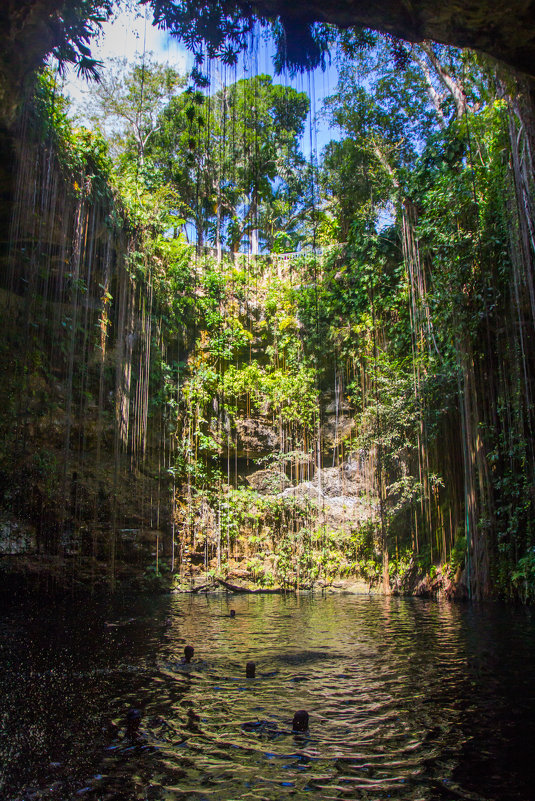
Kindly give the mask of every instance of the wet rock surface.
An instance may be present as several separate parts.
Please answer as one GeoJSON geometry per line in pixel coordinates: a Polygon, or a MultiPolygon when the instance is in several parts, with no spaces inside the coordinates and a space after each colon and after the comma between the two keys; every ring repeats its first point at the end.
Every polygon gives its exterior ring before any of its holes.
{"type": "Polygon", "coordinates": [[[247,477],[247,481],[250,487],[259,493],[265,495],[273,494],[287,489],[292,485],[286,474],[278,470],[265,469],[256,471],[247,477]]]}
{"type": "Polygon", "coordinates": [[[35,527],[23,521],[18,520],[12,516],[4,514],[0,518],[0,554],[7,554],[12,555],[26,553],[33,553],[36,549],[36,538],[35,527]]]}
{"type": "Polygon", "coordinates": [[[345,2],[337,0],[300,0],[289,7],[278,0],[255,0],[255,7],[268,14],[278,13],[300,22],[321,21],[344,27],[365,26],[415,42],[429,39],[460,47],[470,47],[490,55],[529,75],[534,76],[535,52],[535,13],[533,5],[516,0],[504,5],[495,0],[450,0],[439,5],[433,0],[419,0],[413,4],[401,3],[396,0],[377,0],[372,4],[356,0],[345,2]]]}
{"type": "Polygon", "coordinates": [[[332,527],[342,529],[360,524],[375,517],[377,509],[377,504],[375,496],[369,494],[365,477],[356,464],[352,463],[345,463],[339,467],[328,468],[317,471],[312,481],[302,482],[293,487],[289,487],[282,492],[282,497],[293,497],[299,499],[308,499],[317,505],[319,512],[319,521],[332,527]]]}
{"type": "Polygon", "coordinates": [[[265,420],[247,417],[243,418],[239,417],[236,421],[236,428],[237,454],[239,459],[245,456],[256,458],[270,454],[280,449],[280,440],[276,429],[265,420]]]}

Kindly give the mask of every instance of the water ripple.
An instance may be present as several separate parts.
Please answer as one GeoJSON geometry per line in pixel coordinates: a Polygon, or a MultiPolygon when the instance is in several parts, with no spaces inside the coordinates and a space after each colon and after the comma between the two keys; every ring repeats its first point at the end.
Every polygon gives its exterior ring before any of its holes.
{"type": "Polygon", "coordinates": [[[461,798],[477,801],[528,801],[533,785],[532,760],[527,757],[535,720],[535,695],[531,680],[535,665],[534,626],[530,616],[514,610],[452,606],[417,600],[337,597],[316,599],[268,597],[234,598],[235,618],[230,618],[225,597],[210,598],[135,599],[115,608],[70,607],[47,615],[12,610],[0,632],[1,754],[0,796],[8,801],[31,801],[38,798],[141,801],[264,799],[344,799],[432,801],[461,798]],[[111,720],[124,731],[124,714],[131,704],[143,710],[143,738],[132,744],[122,735],[110,740],[105,722],[111,720]],[[309,710],[310,730],[302,735],[292,732],[292,716],[297,709],[309,710]],[[195,645],[195,659],[189,666],[181,663],[185,644],[195,645]],[[245,663],[256,661],[256,679],[245,677],[245,663]]]}

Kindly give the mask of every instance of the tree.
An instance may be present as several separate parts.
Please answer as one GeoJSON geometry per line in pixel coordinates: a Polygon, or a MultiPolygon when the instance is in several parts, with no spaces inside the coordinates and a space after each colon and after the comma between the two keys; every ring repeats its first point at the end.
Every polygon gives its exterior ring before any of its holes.
{"type": "Polygon", "coordinates": [[[148,53],[131,65],[126,58],[112,58],[107,68],[90,92],[91,105],[89,115],[90,121],[104,132],[116,157],[127,154],[135,156],[140,166],[143,166],[146,147],[149,140],[159,128],[158,116],[177,91],[185,85],[186,78],[167,65],[160,64],[155,61],[152,53],[148,53]]]}
{"type": "Polygon", "coordinates": [[[150,156],[155,168],[160,171],[162,178],[175,184],[183,200],[185,217],[195,223],[197,244],[203,244],[206,239],[220,248],[224,241],[236,252],[247,239],[252,252],[258,252],[261,240],[265,243],[273,239],[273,232],[262,230],[262,217],[268,215],[267,210],[283,198],[287,205],[284,215],[288,221],[293,216],[303,194],[299,174],[305,163],[298,146],[309,106],[308,96],[291,88],[273,84],[269,76],[261,75],[250,79],[241,80],[210,95],[190,90],[173,99],[159,117],[159,129],[150,142],[150,156]]]}
{"type": "Polygon", "coordinates": [[[326,99],[324,112],[330,120],[347,138],[340,142],[331,142],[324,153],[322,183],[342,238],[346,238],[347,232],[367,192],[376,207],[392,201],[401,215],[408,190],[407,183],[426,142],[468,111],[477,110],[488,96],[484,78],[472,55],[426,41],[416,45],[370,34],[363,40],[361,32],[346,31],[338,35],[339,51],[339,80],[336,93],[326,99]]]}

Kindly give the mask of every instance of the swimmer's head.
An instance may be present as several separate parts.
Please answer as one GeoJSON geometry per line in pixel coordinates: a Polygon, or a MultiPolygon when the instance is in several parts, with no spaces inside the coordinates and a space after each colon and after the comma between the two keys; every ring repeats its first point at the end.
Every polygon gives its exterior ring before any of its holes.
{"type": "Polygon", "coordinates": [[[140,710],[136,708],[132,707],[128,711],[126,715],[126,732],[127,736],[131,738],[136,736],[138,732],[140,725],[142,716],[140,710]]]}
{"type": "Polygon", "coordinates": [[[186,645],[184,649],[184,657],[186,662],[189,663],[193,657],[194,653],[194,647],[190,645],[186,645]]]}
{"type": "Polygon", "coordinates": [[[293,731],[298,732],[304,732],[308,730],[309,718],[308,712],[305,710],[300,710],[295,713],[293,718],[292,727],[293,731]]]}
{"type": "Polygon", "coordinates": [[[234,609],[230,609],[230,617],[233,618],[236,616],[236,613],[234,609]]]}
{"type": "Polygon", "coordinates": [[[249,678],[255,678],[256,666],[255,662],[251,661],[249,661],[246,665],[246,677],[249,678]]]}

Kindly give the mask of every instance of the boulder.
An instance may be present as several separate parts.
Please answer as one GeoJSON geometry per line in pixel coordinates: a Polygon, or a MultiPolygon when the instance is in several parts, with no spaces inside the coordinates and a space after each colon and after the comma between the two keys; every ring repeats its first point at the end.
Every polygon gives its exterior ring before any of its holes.
{"type": "Polygon", "coordinates": [[[290,481],[284,472],[274,469],[265,469],[256,471],[248,476],[247,480],[251,488],[257,492],[264,495],[279,493],[290,487],[290,481]]]}

